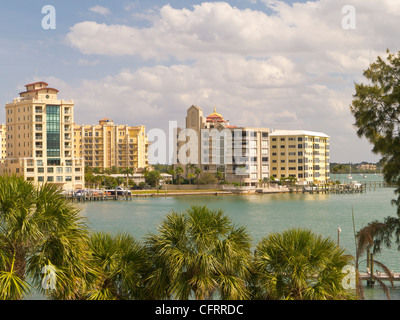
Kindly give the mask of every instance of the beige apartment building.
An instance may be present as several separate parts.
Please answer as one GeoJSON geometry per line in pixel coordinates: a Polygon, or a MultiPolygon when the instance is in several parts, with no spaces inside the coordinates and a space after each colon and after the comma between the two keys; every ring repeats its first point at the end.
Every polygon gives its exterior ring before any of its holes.
{"type": "Polygon", "coordinates": [[[33,181],[36,185],[47,182],[58,184],[61,188],[73,190],[84,188],[84,170],[82,159],[73,155],[73,131],[74,101],[58,99],[58,89],[50,88],[46,82],[35,82],[25,86],[26,90],[22,92],[10,103],[6,103],[6,152],[4,161],[0,166],[0,173],[22,175],[26,180],[33,181]]]}
{"type": "Polygon", "coordinates": [[[85,166],[102,169],[115,167],[120,168],[131,168],[135,170],[140,168],[144,168],[148,167],[148,141],[144,125],[136,126],[116,125],[110,118],[105,118],[100,120],[98,125],[75,125],[74,130],[74,156],[78,158],[83,158],[85,166]]]}
{"type": "Polygon", "coordinates": [[[215,111],[208,116],[203,116],[203,111],[200,107],[192,105],[187,111],[186,122],[186,130],[179,128],[177,130],[177,146],[175,162],[176,166],[180,166],[184,168],[190,163],[201,169],[203,173],[214,173],[221,172],[225,180],[229,182],[237,182],[244,186],[257,186],[263,178],[269,178],[269,128],[263,128],[241,127],[229,125],[229,120],[225,120],[222,115],[215,111]]]}
{"type": "Polygon", "coordinates": [[[2,161],[6,156],[6,125],[4,124],[0,124],[0,161],[2,161]]]}
{"type": "Polygon", "coordinates": [[[277,179],[291,177],[296,178],[299,184],[324,183],[329,179],[330,170],[329,165],[330,161],[329,148],[329,136],[323,133],[299,130],[275,130],[270,135],[270,146],[271,176],[277,179]]]}

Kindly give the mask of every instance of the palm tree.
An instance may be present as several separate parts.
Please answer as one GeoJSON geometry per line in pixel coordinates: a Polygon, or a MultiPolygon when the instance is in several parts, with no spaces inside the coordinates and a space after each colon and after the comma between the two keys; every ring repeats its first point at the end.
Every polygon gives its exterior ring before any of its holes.
{"type": "Polygon", "coordinates": [[[181,175],[184,171],[182,167],[178,166],[177,168],[176,166],[175,173],[177,174],[178,178],[178,183],[180,186],[180,177],[181,175]]]}
{"type": "Polygon", "coordinates": [[[195,168],[195,164],[188,163],[187,167],[186,165],[187,177],[189,181],[189,184],[191,184],[191,179],[193,176],[193,171],[195,168]]]}
{"type": "Polygon", "coordinates": [[[217,171],[215,175],[218,183],[220,183],[220,182],[224,177],[224,176],[223,172],[222,172],[218,170],[217,171]]]}
{"type": "Polygon", "coordinates": [[[202,172],[202,170],[200,168],[196,167],[194,173],[195,173],[198,186],[199,186],[199,177],[202,172]]]}
{"type": "Polygon", "coordinates": [[[250,249],[250,238],[245,228],[233,226],[229,218],[220,211],[214,211],[205,207],[193,206],[183,213],[172,212],[166,216],[158,230],[159,234],[150,234],[146,242],[153,264],[148,283],[150,289],[157,298],[194,299],[210,299],[214,297],[225,299],[246,299],[249,295],[245,280],[248,275],[251,254],[250,249]]]}
{"type": "Polygon", "coordinates": [[[144,246],[142,245],[131,236],[127,234],[121,234],[119,233],[114,236],[102,232],[98,232],[91,235],[89,243],[90,261],[96,275],[92,280],[90,287],[86,292],[86,298],[90,300],[110,300],[133,299],[141,299],[145,298],[144,282],[146,277],[146,272],[148,264],[148,260],[144,246]]]}
{"type": "Polygon", "coordinates": [[[0,176],[0,299],[21,299],[34,287],[41,293],[50,293],[47,286],[42,285],[43,276],[42,272],[45,267],[50,266],[55,270],[55,290],[50,294],[56,298],[70,299],[79,297],[85,285],[87,278],[91,276],[90,268],[86,265],[87,228],[83,219],[79,214],[79,210],[62,197],[56,185],[46,184],[39,188],[35,188],[33,184],[20,177],[0,176]],[[28,276],[31,280],[31,286],[27,281],[28,276]]]}
{"type": "Polygon", "coordinates": [[[130,186],[129,185],[129,175],[133,175],[133,168],[126,167],[121,173],[126,175],[126,187],[130,186]]]}
{"type": "MultiPolygon", "coordinates": [[[[359,286],[357,286],[358,293],[361,298],[364,298],[363,286],[361,284],[360,274],[358,269],[360,264],[366,260],[360,261],[360,259],[365,252],[367,255],[367,267],[370,272],[370,283],[377,282],[385,293],[388,299],[390,299],[390,293],[388,287],[373,271],[372,265],[378,265],[385,273],[392,287],[395,287],[393,282],[394,278],[392,273],[386,265],[379,261],[373,258],[378,253],[381,251],[381,244],[383,242],[390,247],[390,240],[388,236],[388,229],[390,229],[386,223],[377,221],[373,221],[359,231],[356,236],[357,241],[356,248],[356,268],[359,286]]],[[[394,220],[399,220],[396,218],[391,218],[394,220]]],[[[400,222],[396,221],[397,225],[400,222]]]]}
{"type": "Polygon", "coordinates": [[[172,177],[172,184],[174,184],[174,176],[176,172],[175,171],[173,166],[172,165],[168,171],[168,175],[169,173],[172,177]]]}
{"type": "Polygon", "coordinates": [[[342,285],[343,276],[342,268],[350,263],[352,257],[344,254],[343,250],[338,247],[335,241],[313,234],[310,230],[296,229],[290,229],[281,233],[274,233],[264,238],[258,243],[254,255],[254,267],[255,277],[253,298],[260,299],[288,299],[307,300],[346,299],[354,297],[354,293],[347,291],[342,285]]]}

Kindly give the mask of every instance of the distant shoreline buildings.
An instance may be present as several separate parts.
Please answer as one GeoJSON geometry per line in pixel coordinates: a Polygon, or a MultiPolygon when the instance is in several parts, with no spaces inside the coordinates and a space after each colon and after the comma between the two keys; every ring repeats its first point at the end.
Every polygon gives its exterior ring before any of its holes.
{"type": "MultiPolygon", "coordinates": [[[[77,125],[74,121],[74,100],[57,99],[58,90],[50,87],[42,81],[25,85],[26,90],[5,106],[6,116],[6,124],[0,125],[0,174],[17,174],[36,184],[48,182],[57,184],[62,188],[72,190],[85,188],[84,167],[90,167],[102,170],[116,168],[125,170],[130,168],[133,174],[150,167],[148,160],[149,144],[144,125],[135,126],[117,125],[109,118],[102,118],[97,125],[77,125]]],[[[240,127],[233,125],[215,110],[210,115],[204,116],[201,107],[193,105],[187,110],[185,128],[177,128],[174,144],[175,149],[173,163],[176,168],[180,166],[187,172],[195,167],[200,169],[202,174],[209,173],[229,183],[239,183],[244,186],[256,186],[265,181],[287,179],[295,181],[299,184],[325,183],[330,180],[330,137],[324,133],[300,130],[274,130],[269,128],[249,127],[240,127]]],[[[360,169],[376,169],[375,165],[363,164],[360,169]]]]}
{"type": "Polygon", "coordinates": [[[272,179],[278,180],[282,178],[293,179],[300,184],[325,183],[330,179],[329,164],[330,160],[329,147],[329,136],[323,133],[298,130],[273,130],[268,128],[242,127],[233,126],[214,109],[213,113],[205,117],[201,108],[193,105],[187,110],[186,123],[186,129],[178,128],[177,133],[176,167],[182,165],[185,169],[189,164],[198,166],[202,172],[215,174],[219,173],[222,179],[230,183],[239,183],[245,186],[257,186],[260,182],[272,179]],[[198,139],[194,144],[189,145],[190,139],[198,139]]]}
{"type": "Polygon", "coordinates": [[[85,126],[76,125],[74,121],[74,100],[61,100],[57,98],[58,90],[47,86],[46,82],[41,81],[25,85],[26,90],[22,92],[10,103],[6,103],[6,124],[0,127],[2,159],[0,165],[0,174],[19,175],[36,184],[47,183],[57,184],[64,189],[73,190],[85,188],[84,166],[98,167],[102,169],[114,167],[128,169],[144,168],[148,166],[147,154],[148,150],[148,144],[144,126],[133,127],[116,125],[109,119],[101,119],[98,126],[85,126]]]}

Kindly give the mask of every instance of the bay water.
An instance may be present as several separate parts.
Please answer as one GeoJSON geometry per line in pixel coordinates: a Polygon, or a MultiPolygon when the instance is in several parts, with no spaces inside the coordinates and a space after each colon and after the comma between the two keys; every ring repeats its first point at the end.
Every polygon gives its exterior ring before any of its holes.
{"type": "MultiPolygon", "coordinates": [[[[245,226],[252,238],[254,247],[264,237],[273,232],[278,232],[291,228],[305,228],[339,242],[340,246],[349,254],[355,255],[355,242],[352,213],[354,213],[354,223],[356,232],[374,220],[382,220],[389,216],[397,217],[396,208],[390,201],[396,197],[393,188],[376,187],[375,182],[382,181],[382,177],[378,175],[353,175],[353,179],[366,184],[367,188],[363,193],[342,194],[304,193],[287,193],[255,195],[206,195],[163,197],[134,197],[130,200],[89,202],[77,204],[83,216],[87,217],[89,228],[94,231],[102,231],[112,233],[123,232],[131,234],[138,240],[144,240],[149,233],[157,232],[158,227],[167,214],[173,211],[182,212],[194,205],[205,205],[211,209],[219,209],[229,216],[233,223],[239,226],[245,226]]],[[[400,272],[400,253],[395,245],[389,249],[384,248],[382,253],[373,257],[396,272],[400,272]]],[[[383,292],[377,285],[374,289],[366,288],[366,299],[380,300],[386,298],[383,292]]],[[[391,300],[400,299],[400,281],[391,292],[391,300]]],[[[347,176],[335,177],[343,182],[348,182],[347,176]]],[[[366,269],[366,266],[361,264],[360,269],[363,273],[366,269]]]]}

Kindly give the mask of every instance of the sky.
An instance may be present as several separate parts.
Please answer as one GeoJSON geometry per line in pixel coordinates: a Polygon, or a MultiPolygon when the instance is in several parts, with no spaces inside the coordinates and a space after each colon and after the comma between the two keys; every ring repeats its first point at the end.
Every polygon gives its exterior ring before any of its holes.
{"type": "MultiPolygon", "coordinates": [[[[331,162],[354,163],[363,161],[376,162],[380,157],[371,153],[372,146],[364,139],[357,136],[350,107],[355,92],[354,84],[364,81],[363,72],[378,56],[385,57],[387,48],[393,52],[399,51],[400,0],[340,0],[294,1],[262,0],[202,1],[187,0],[155,1],[104,0],[68,1],[15,0],[0,2],[0,105],[4,106],[25,89],[23,85],[36,81],[44,81],[60,91],[58,98],[75,101],[75,123],[80,124],[97,124],[99,119],[109,116],[116,124],[145,125],[147,130],[161,129],[168,133],[169,121],[177,121],[179,126],[184,126],[186,111],[193,104],[202,108],[206,116],[216,109],[231,125],[277,129],[290,129],[323,132],[331,137],[331,162]],[[41,12],[45,5],[53,5],[56,19],[49,20],[48,11],[41,12]],[[55,28],[44,28],[47,22],[55,20],[55,28]]],[[[5,107],[0,114],[0,122],[5,123],[5,107]]]]}

